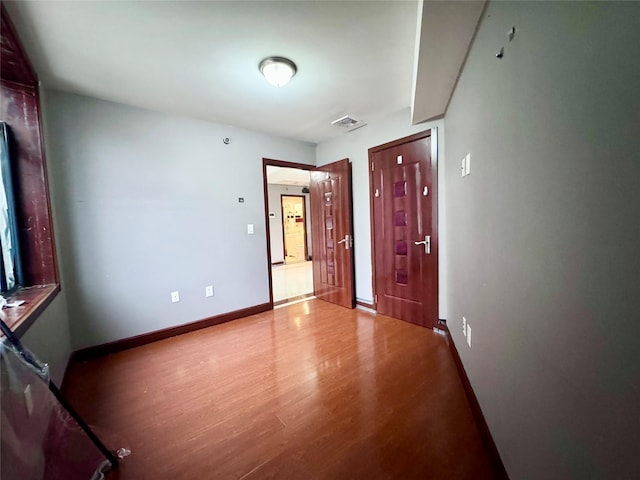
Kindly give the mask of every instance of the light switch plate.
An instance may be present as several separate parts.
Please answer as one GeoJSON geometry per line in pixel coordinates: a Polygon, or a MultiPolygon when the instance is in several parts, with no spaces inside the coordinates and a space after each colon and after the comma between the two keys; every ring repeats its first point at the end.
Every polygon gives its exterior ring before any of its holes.
{"type": "Polygon", "coordinates": [[[468,324],[467,326],[467,342],[469,347],[471,348],[471,328],[468,324]]]}
{"type": "Polygon", "coordinates": [[[212,285],[209,285],[205,287],[205,296],[208,297],[213,297],[214,294],[213,287],[212,285]]]}
{"type": "Polygon", "coordinates": [[[466,157],[463,157],[462,161],[461,162],[461,175],[463,178],[466,174],[466,157]]]}
{"type": "Polygon", "coordinates": [[[254,230],[254,224],[248,224],[247,227],[247,233],[251,235],[253,235],[255,233],[254,230]]]}
{"type": "Polygon", "coordinates": [[[471,157],[470,153],[468,153],[465,158],[465,176],[470,174],[470,163],[471,157]]]}
{"type": "Polygon", "coordinates": [[[171,294],[171,299],[172,303],[176,303],[180,301],[179,292],[180,291],[172,291],[171,294]]]}
{"type": "Polygon", "coordinates": [[[462,320],[463,325],[462,330],[464,335],[466,336],[467,334],[467,324],[466,319],[463,315],[462,320]]]}

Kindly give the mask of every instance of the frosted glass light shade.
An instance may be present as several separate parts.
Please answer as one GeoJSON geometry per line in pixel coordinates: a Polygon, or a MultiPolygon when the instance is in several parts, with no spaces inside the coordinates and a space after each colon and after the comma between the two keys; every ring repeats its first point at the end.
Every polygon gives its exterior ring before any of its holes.
{"type": "Polygon", "coordinates": [[[296,65],[291,60],[281,57],[269,57],[261,61],[259,67],[261,72],[270,84],[277,87],[281,87],[287,84],[297,71],[296,65]]]}

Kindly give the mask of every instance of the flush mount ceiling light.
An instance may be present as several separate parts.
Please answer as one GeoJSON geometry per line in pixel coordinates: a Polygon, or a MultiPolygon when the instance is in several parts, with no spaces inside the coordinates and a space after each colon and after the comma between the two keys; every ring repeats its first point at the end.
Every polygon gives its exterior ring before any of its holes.
{"type": "Polygon", "coordinates": [[[271,85],[278,87],[282,87],[288,83],[292,77],[296,74],[297,70],[295,63],[288,59],[283,57],[268,57],[261,61],[259,65],[260,71],[271,85]]]}

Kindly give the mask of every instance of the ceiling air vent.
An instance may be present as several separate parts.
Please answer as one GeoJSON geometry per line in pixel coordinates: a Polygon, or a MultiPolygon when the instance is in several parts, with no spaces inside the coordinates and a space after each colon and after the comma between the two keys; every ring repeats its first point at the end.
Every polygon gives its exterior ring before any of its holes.
{"type": "Polygon", "coordinates": [[[348,115],[343,116],[331,122],[331,124],[339,127],[349,131],[354,130],[361,127],[366,125],[365,123],[359,120],[353,118],[348,115]]]}

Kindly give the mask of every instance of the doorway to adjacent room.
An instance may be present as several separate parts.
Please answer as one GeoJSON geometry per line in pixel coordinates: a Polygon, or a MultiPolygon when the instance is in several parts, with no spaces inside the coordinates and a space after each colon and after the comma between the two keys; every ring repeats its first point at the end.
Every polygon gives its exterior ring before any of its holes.
{"type": "Polygon", "coordinates": [[[270,284],[270,304],[277,305],[312,296],[350,308],[355,306],[351,180],[351,166],[347,158],[319,167],[264,158],[263,168],[269,280],[270,284]]]}
{"type": "Polygon", "coordinates": [[[314,295],[313,272],[311,258],[313,250],[310,225],[309,198],[310,172],[305,169],[268,165],[266,171],[270,254],[272,292],[274,305],[278,305],[309,296],[314,295]]]}
{"type": "MultiPolygon", "coordinates": [[[[308,261],[307,248],[307,226],[306,203],[304,195],[289,195],[281,194],[281,213],[283,233],[284,263],[288,265],[301,262],[308,261]]],[[[309,192],[308,187],[302,189],[302,193],[309,192]]]]}

